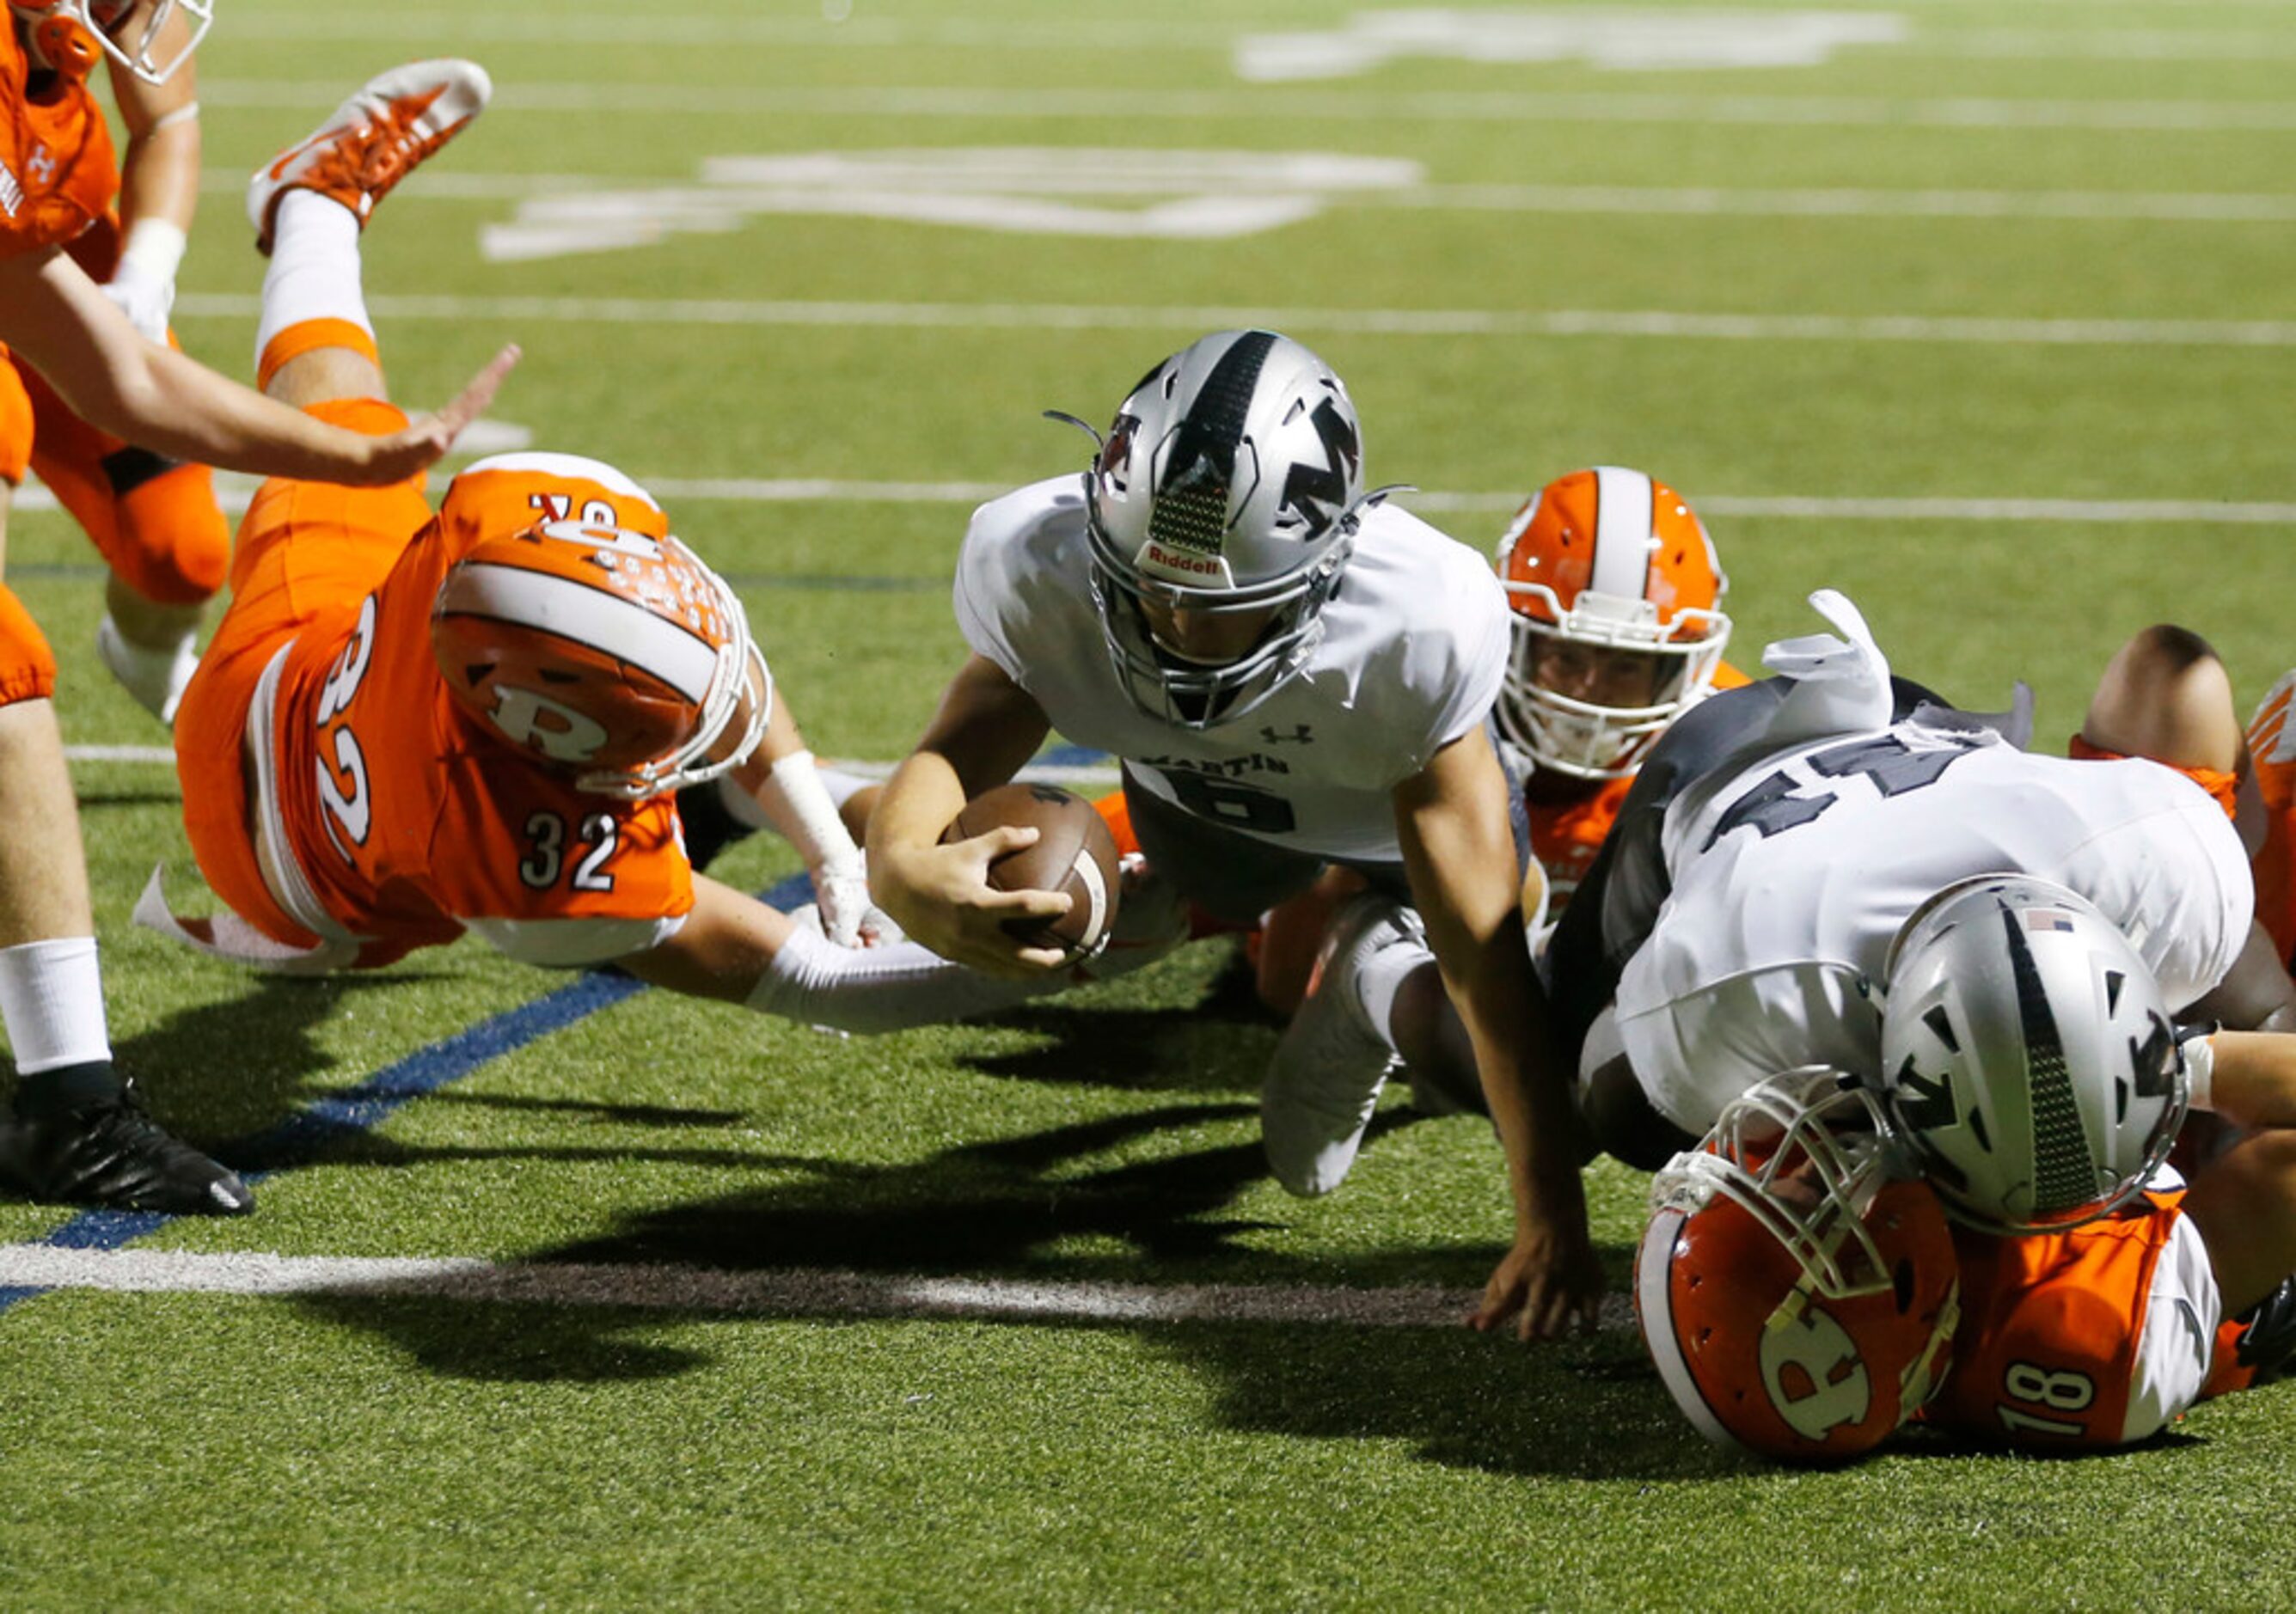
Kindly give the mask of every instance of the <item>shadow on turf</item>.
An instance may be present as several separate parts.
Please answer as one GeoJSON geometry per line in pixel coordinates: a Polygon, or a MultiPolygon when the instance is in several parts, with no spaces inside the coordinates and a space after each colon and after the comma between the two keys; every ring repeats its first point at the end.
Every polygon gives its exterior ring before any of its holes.
{"type": "MultiPolygon", "coordinates": [[[[616,1233],[552,1249],[536,1259],[567,1264],[939,1274],[1021,1274],[1030,1277],[1136,1282],[1160,1267],[1183,1262],[1197,1282],[1229,1277],[1287,1283],[1478,1282],[1488,1267],[1488,1252],[1390,1251],[1349,1263],[1290,1261],[1242,1247],[1238,1237],[1271,1225],[1228,1214],[1235,1199],[1266,1176],[1256,1142],[1091,1168],[1079,1163],[1165,1132],[1231,1122],[1253,1113],[1248,1103],[1183,1103],[946,1150],[919,1163],[890,1167],[718,1151],[426,1150],[366,1135],[329,1153],[334,1166],[499,1153],[551,1159],[640,1157],[781,1171],[793,1179],[743,1192],[632,1214],[616,1233]],[[1062,1247],[1080,1241],[1107,1247],[1086,1254],[1062,1247]]],[[[699,1364],[701,1358],[634,1346],[619,1336],[663,1313],[470,1305],[337,1294],[302,1302],[344,1324],[391,1338],[423,1365],[446,1375],[494,1381],[656,1377],[699,1364]]],[[[1389,1110],[1374,1125],[1382,1133],[1412,1123],[1409,1113],[1389,1110]]]]}
{"type": "Polygon", "coordinates": [[[390,979],[343,977],[301,979],[266,976],[247,994],[177,1012],[149,1030],[114,1042],[114,1062],[149,1094],[155,1113],[191,1141],[210,1146],[283,1119],[312,1095],[311,1077],[334,1069],[337,1060],[313,1039],[316,1028],[332,1018],[345,997],[390,987],[390,979]]]}
{"type": "Polygon", "coordinates": [[[1425,1461],[1504,1474],[1651,1481],[1742,1478],[1746,1466],[1707,1446],[1685,1426],[1631,1333],[1529,1347],[1460,1329],[1198,1324],[1152,1330],[1160,1347],[1215,1386],[1214,1414],[1226,1429],[1302,1438],[1404,1440],[1425,1461]]]}

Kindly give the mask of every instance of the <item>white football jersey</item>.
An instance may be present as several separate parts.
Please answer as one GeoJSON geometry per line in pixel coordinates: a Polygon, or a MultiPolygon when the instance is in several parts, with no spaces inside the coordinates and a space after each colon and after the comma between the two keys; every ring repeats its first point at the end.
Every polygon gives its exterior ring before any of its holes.
{"type": "Polygon", "coordinates": [[[1067,741],[1122,758],[1140,786],[1195,815],[1296,850],[1335,860],[1391,862],[1400,858],[1390,791],[1426,766],[1438,750],[1483,722],[1499,691],[1509,644],[1506,600],[1488,564],[1474,552],[1388,503],[1365,511],[1341,583],[1321,613],[1322,633],[1302,668],[1242,718],[1199,733],[1146,716],[1131,703],[1111,663],[1092,590],[1082,479],[1071,474],[1025,487],[976,511],[956,567],[955,615],[969,644],[1030,692],[1067,741]]]}
{"type": "Polygon", "coordinates": [[[2178,772],[2144,760],[2080,761],[2022,753],[1993,733],[1909,722],[1800,742],[1693,787],[1669,809],[1663,841],[1671,889],[1648,940],[1628,961],[1614,999],[1618,1036],[1652,1105],[1686,1132],[1705,1132],[1725,1103],[1758,1080],[1808,1062],[1879,1075],[1881,987],[1890,943],[1924,897],[1954,881],[1993,872],[2021,872],[2071,888],[2121,928],[2156,976],[2171,1011],[2185,1008],[2228,972],[2250,928],[2253,888],[2239,838],[2216,801],[2178,772]]]}

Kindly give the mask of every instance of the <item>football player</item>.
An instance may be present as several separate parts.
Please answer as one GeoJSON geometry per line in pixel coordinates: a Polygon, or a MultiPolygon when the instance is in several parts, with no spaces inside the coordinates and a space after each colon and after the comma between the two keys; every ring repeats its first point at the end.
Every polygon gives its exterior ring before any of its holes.
{"type": "Polygon", "coordinates": [[[1696,1428],[1718,1445],[1790,1462],[1836,1462],[1863,1454],[1913,1417],[1980,1440],[2058,1452],[2120,1446],[2151,1438],[2202,1398],[2270,1381],[2296,1350],[2296,1036],[2221,1031],[2186,1042],[2176,1080],[2194,1103],[2249,1132],[2243,1143],[2199,1170],[2189,1189],[2171,1167],[2159,1167],[2118,1198],[2069,1209],[2054,1226],[2015,1232],[1948,1217],[1865,1084],[1821,1067],[1768,1079],[1728,1102],[1708,1138],[1660,1169],[1636,1264],[1636,1299],[1644,1339],[1671,1397],[1696,1428]]]}
{"type": "Polygon", "coordinates": [[[1824,592],[1812,601],[1841,632],[1772,644],[1764,660],[1781,677],[1714,697],[1684,717],[1651,752],[1610,843],[1562,922],[1549,954],[1562,1035],[1578,1053],[1583,1109],[1598,1144],[1629,1163],[1653,1168],[1706,1131],[1728,1100],[1769,1074],[1814,1062],[1870,1075],[1878,1073],[1889,946],[1930,895],[1975,874],[2030,873],[2072,889],[2135,943],[2171,1013],[2258,1025],[2290,1000],[2288,980],[2251,946],[2252,889],[2241,842],[2220,804],[2179,771],[2146,759],[2071,760],[2024,754],[1991,722],[1948,709],[1896,680],[1853,605],[1824,592]]]}
{"type": "MultiPolygon", "coordinates": [[[[1483,1327],[1515,1317],[1525,1334],[1553,1333],[1589,1314],[1602,1284],[1587,1232],[1567,1086],[1544,1062],[1543,1004],[1524,941],[1505,777],[1483,726],[1506,668],[1507,607],[1491,570],[1462,547],[1365,488],[1355,407],[1336,374],[1304,346],[1268,331],[1226,331],[1206,337],[1154,366],[1119,406],[1090,471],[1021,487],[975,512],[957,566],[955,610],[972,653],[947,687],[938,716],[890,782],[869,824],[871,885],[880,903],[908,932],[949,957],[1003,974],[1046,970],[1056,955],[1016,943],[1003,922],[1064,911],[1065,896],[991,890],[983,871],[1020,831],[940,844],[966,799],[1008,778],[1052,731],[1121,758],[1127,811],[1149,865],[1192,901],[1226,917],[1249,921],[1340,864],[1422,915],[1508,1152],[1517,1236],[1474,1318],[1483,1327]]],[[[1265,1136],[1279,1179],[1296,1192],[1323,1192],[1353,1159],[1380,1074],[1350,1067],[1270,1082],[1262,1100],[1265,1136]]]]}
{"type": "MultiPolygon", "coordinates": [[[[1742,686],[1747,678],[1722,660],[1731,624],[1720,608],[1727,586],[1706,529],[1680,495],[1642,471],[1599,466],[1555,479],[1521,508],[1497,543],[1493,560],[1512,608],[1510,658],[1495,715],[1501,757],[1519,783],[1520,833],[1529,844],[1521,905],[1538,951],[1549,919],[1562,912],[1609,834],[1644,755],[1670,724],[1715,689],[1742,686]]],[[[1339,908],[1363,883],[1341,869],[1267,915],[1257,963],[1260,999],[1279,1014],[1299,1014],[1278,1066],[1344,1064],[1384,1072],[1400,1067],[1421,1109],[1438,1114],[1481,1108],[1471,1053],[1452,1034],[1433,958],[1409,919],[1369,902],[1354,904],[1338,926],[1339,908]]]]}
{"type": "MultiPolygon", "coordinates": [[[[51,72],[36,86],[27,37],[53,61],[124,55],[135,75],[164,80],[175,62],[152,56],[166,40],[168,5],[153,5],[144,29],[115,39],[75,0],[57,0],[26,33],[0,29],[0,338],[94,427],[176,458],[247,471],[371,483],[398,480],[437,459],[489,399],[516,353],[506,349],[447,409],[381,438],[331,428],[239,387],[145,338],[66,251],[111,200],[109,170],[56,162],[55,152],[83,150],[102,117],[80,75],[51,72]]],[[[19,1079],[0,1133],[0,1181],[33,1197],[179,1212],[241,1212],[253,1201],[239,1177],[169,1135],[145,1112],[141,1094],[113,1070],[76,810],[51,699],[57,668],[48,644],[13,594],[0,583],[0,999],[19,1079]]]]}
{"type": "MultiPolygon", "coordinates": [[[[184,8],[168,0],[92,0],[85,20],[50,4],[12,4],[10,22],[27,66],[27,102],[69,113],[42,131],[45,155],[29,160],[70,172],[70,191],[90,217],[63,248],[150,341],[167,345],[175,279],[197,201],[201,143],[191,47],[207,24],[207,4],[184,8]],[[78,86],[102,61],[128,136],[124,162],[115,165],[110,132],[78,86]]],[[[80,420],[28,364],[0,365],[0,535],[4,535],[9,504],[29,466],[35,469],[105,556],[108,610],[96,633],[100,659],[140,703],[168,722],[195,660],[194,639],[204,603],[222,584],[230,539],[206,466],[184,463],[127,443],[80,420]]]]}
{"type": "MultiPolygon", "coordinates": [[[[859,860],[730,588],[676,537],[647,492],[612,466],[570,455],[522,452],[481,460],[454,479],[434,512],[417,474],[386,487],[349,490],[288,477],[264,483],[243,520],[232,564],[232,601],[184,696],[176,731],[187,833],[202,874],[229,910],[212,923],[176,920],[153,885],[137,917],[208,951],[284,971],[374,967],[472,931],[512,957],[553,968],[615,964],[656,985],[844,1029],[882,1031],[1008,1005],[1025,993],[960,970],[913,944],[838,946],[872,927],[859,860]],[[795,918],[693,872],[679,833],[675,791],[738,771],[763,811],[807,854],[819,913],[795,918]]],[[[269,256],[257,368],[266,393],[319,422],[388,436],[405,423],[388,397],[361,279],[361,233],[388,188],[479,114],[491,86],[475,63],[438,60],[382,73],[250,182],[249,213],[269,256]]]]}

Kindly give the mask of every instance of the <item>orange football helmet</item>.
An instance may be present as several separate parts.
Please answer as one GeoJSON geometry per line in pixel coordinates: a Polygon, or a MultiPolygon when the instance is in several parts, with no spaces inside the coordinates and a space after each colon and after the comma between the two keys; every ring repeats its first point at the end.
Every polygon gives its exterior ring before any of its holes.
{"type": "Polygon", "coordinates": [[[636,799],[676,791],[728,771],[755,750],[772,715],[772,681],[737,596],[666,525],[650,496],[612,468],[575,456],[523,454],[483,460],[458,476],[439,509],[441,528],[471,543],[442,579],[430,617],[433,650],[450,695],[477,723],[536,755],[575,771],[578,789],[636,799]]]}
{"type": "Polygon", "coordinates": [[[21,4],[11,0],[10,10],[27,29],[37,64],[75,77],[83,77],[101,56],[108,55],[138,78],[153,85],[162,83],[189,58],[212,24],[214,0],[154,0],[133,41],[124,40],[119,34],[135,9],[131,0],[26,0],[21,4]],[[152,53],[171,15],[179,9],[186,16],[191,35],[182,47],[162,62],[152,53]]]}
{"type": "Polygon", "coordinates": [[[1718,1446],[1793,1462],[1843,1462],[1871,1450],[1915,1413],[1942,1380],[1959,1317],[1957,1263],[1944,1212],[1928,1184],[1906,1172],[1877,1101],[1849,1077],[1812,1067],[1760,1083],[1728,1106],[1700,1148],[1677,1155],[1652,1182],[1653,1214],[1636,1256],[1636,1301],[1645,1342],[1672,1397],[1697,1429],[1718,1446]]]}
{"type": "Polygon", "coordinates": [[[1496,546],[1495,562],[1513,610],[1513,647],[1497,715],[1502,733],[1545,768],[1591,780],[1628,776],[1668,724],[1710,691],[1726,644],[1731,623],[1718,607],[1728,587],[1704,527],[1677,493],[1641,471],[1604,466],[1576,471],[1550,482],[1520,511],[1496,546]]]}

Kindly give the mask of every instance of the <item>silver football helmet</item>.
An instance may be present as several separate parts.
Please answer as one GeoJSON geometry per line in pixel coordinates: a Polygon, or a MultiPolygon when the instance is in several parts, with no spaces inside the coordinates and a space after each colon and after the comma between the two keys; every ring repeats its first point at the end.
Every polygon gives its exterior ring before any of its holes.
{"type": "Polygon", "coordinates": [[[1134,705],[1148,716],[1193,730],[1215,727],[1248,715],[1300,668],[1321,635],[1319,617],[1349,555],[1362,505],[1361,438],[1355,409],[1339,376],[1302,344],[1267,331],[1225,331],[1201,339],[1152,369],[1120,406],[1086,481],[1093,590],[1113,668],[1134,705]]]}
{"type": "Polygon", "coordinates": [[[1886,965],[1882,1028],[1883,1079],[1889,1109],[1947,1205],[1962,1220],[1991,1231],[2020,1233],[2061,1228],[2103,1216],[2139,1193],[2173,1143],[2186,1110],[2188,1077],[2157,980],[2125,934],[2088,902],[2066,888],[2023,874],[2000,873],[1962,881],[1934,894],[1901,927],[1886,965]]]}

